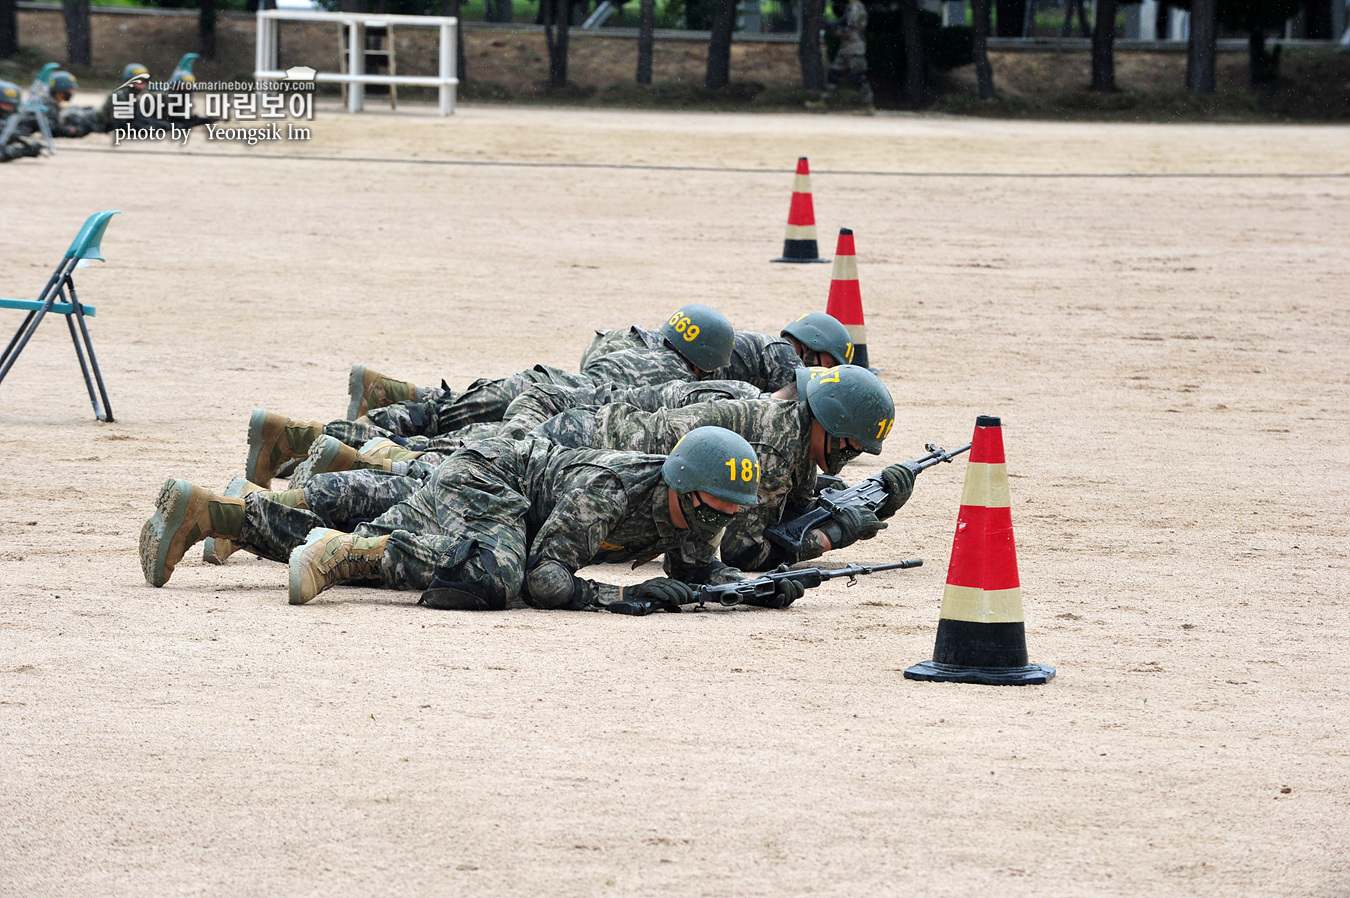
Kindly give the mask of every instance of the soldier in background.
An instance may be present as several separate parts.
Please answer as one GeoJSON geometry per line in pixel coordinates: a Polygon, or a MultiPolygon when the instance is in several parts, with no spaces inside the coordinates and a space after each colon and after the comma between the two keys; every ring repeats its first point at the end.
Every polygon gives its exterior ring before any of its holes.
{"type": "Polygon", "coordinates": [[[839,79],[846,73],[860,93],[864,113],[875,114],[873,91],[867,76],[866,47],[867,12],[862,0],[849,0],[841,16],[839,9],[841,4],[836,0],[834,7],[837,20],[826,25],[839,37],[839,46],[827,75],[827,86],[820,99],[806,102],[808,108],[823,112],[835,101],[839,79]]]}
{"type": "MultiPolygon", "coordinates": [[[[41,154],[42,146],[38,142],[25,139],[16,132],[0,149],[0,163],[23,157],[36,157],[41,154]]],[[[17,114],[18,108],[22,101],[22,94],[20,88],[11,82],[0,80],[0,128],[10,116],[17,114]]]]}

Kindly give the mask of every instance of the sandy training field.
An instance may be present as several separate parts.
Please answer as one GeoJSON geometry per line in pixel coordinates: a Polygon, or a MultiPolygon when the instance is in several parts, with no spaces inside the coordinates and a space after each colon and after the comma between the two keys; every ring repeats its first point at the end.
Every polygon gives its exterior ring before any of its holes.
{"type": "MultiPolygon", "coordinates": [[[[575,895],[1350,896],[1350,661],[1345,412],[1350,398],[1350,129],[1020,124],[906,117],[682,115],[467,107],[454,116],[319,113],[311,141],[249,148],[206,141],[118,150],[93,137],[50,159],[0,166],[0,296],[33,298],[88,213],[118,208],[102,247],[108,262],[77,273],[117,422],[94,422],[63,322],[48,320],[0,389],[0,895],[575,895]],[[770,331],[825,302],[830,266],[777,266],[796,156],[810,156],[823,251],[842,225],[855,229],[871,356],[897,400],[897,422],[881,459],[866,456],[847,471],[852,480],[922,453],[923,442],[966,443],[978,413],[1002,415],[1031,659],[1059,670],[1046,687],[998,688],[908,682],[903,668],[930,657],[962,486],[963,464],[927,471],[890,529],[840,560],[926,559],[922,569],[821,586],[785,612],[747,609],[643,618],[531,611],[467,614],[415,608],[416,594],[336,587],[305,608],[286,605],[285,568],[244,555],[212,568],[193,550],[162,590],[145,585],[135,541],[166,476],[222,487],[243,470],[247,417],[254,406],[327,421],[345,412],[347,368],[356,361],[417,382],[461,384],[542,362],[574,368],[592,329],[657,323],[684,301],[710,303],[743,329],[770,331]]],[[[655,567],[592,570],[619,583],[655,576],[655,567]]]]}

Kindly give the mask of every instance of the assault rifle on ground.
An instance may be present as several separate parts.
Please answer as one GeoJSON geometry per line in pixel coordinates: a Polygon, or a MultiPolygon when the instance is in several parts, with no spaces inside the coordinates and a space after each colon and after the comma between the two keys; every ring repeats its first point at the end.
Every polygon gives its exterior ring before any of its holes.
{"type": "MultiPolygon", "coordinates": [[[[919,557],[901,561],[868,565],[852,565],[837,569],[807,568],[771,573],[730,583],[699,587],[696,602],[701,608],[705,603],[714,602],[726,607],[732,607],[752,598],[768,598],[775,595],[778,582],[786,580],[796,582],[808,589],[820,586],[822,582],[842,577],[848,577],[848,587],[855,584],[857,577],[885,570],[918,568],[924,563],[919,557]]],[[[680,612],[680,606],[671,602],[626,600],[607,604],[607,610],[614,613],[642,616],[659,611],[680,612]]]]}
{"type": "MultiPolygon", "coordinates": [[[[814,504],[794,518],[766,528],[764,533],[770,542],[787,551],[793,557],[802,550],[802,542],[808,532],[821,526],[839,509],[850,507],[861,507],[874,512],[886,499],[888,494],[880,475],[876,475],[847,488],[839,478],[819,478],[818,482],[831,480],[836,485],[822,488],[814,504]]],[[[904,465],[916,474],[940,463],[949,463],[956,457],[971,449],[970,443],[950,453],[932,443],[926,443],[928,454],[904,465]]]]}

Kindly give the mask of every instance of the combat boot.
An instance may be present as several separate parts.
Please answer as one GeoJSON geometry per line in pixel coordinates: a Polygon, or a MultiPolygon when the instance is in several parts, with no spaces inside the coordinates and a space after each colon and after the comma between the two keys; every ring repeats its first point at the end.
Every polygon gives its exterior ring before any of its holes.
{"type": "Polygon", "coordinates": [[[356,581],[380,581],[384,549],[389,537],[360,537],[330,529],[315,528],[308,536],[305,544],[292,551],[289,563],[289,602],[293,605],[305,604],[326,589],[334,585],[356,581]]]}
{"type": "Polygon", "coordinates": [[[377,457],[367,457],[354,448],[329,435],[323,435],[313,442],[306,457],[293,472],[290,482],[292,488],[304,486],[314,476],[319,474],[355,470],[373,470],[392,471],[392,464],[388,459],[377,457]]]}
{"type": "Polygon", "coordinates": [[[153,586],[160,587],[169,580],[176,565],[191,546],[208,536],[237,539],[241,536],[244,516],[244,499],[223,496],[180,479],[170,478],[165,482],[156,500],[156,509],[142,529],[139,542],[139,554],[145,579],[153,586]]]}
{"type": "Polygon", "coordinates": [[[418,396],[418,388],[412,383],[388,378],[373,370],[361,365],[353,365],[349,375],[349,394],[350,400],[346,418],[353,421],[365,416],[369,409],[383,407],[397,402],[416,400],[418,396]]]}
{"type": "MultiPolygon", "coordinates": [[[[238,547],[234,540],[227,537],[208,536],[204,541],[203,560],[208,563],[219,565],[224,564],[229,557],[237,551],[238,547]]],[[[223,493],[224,497],[241,498],[255,492],[265,491],[261,487],[249,482],[244,478],[240,477],[232,480],[223,493]]]]}
{"type": "Polygon", "coordinates": [[[251,415],[248,433],[248,452],[245,475],[247,480],[263,487],[268,487],[281,466],[289,460],[305,458],[310,446],[323,432],[323,423],[295,421],[279,414],[268,412],[262,409],[255,409],[251,415]]]}
{"type": "Polygon", "coordinates": [[[390,462],[407,461],[412,461],[422,456],[425,452],[408,449],[387,438],[378,438],[366,441],[360,448],[361,457],[368,460],[383,459],[390,462]]]}

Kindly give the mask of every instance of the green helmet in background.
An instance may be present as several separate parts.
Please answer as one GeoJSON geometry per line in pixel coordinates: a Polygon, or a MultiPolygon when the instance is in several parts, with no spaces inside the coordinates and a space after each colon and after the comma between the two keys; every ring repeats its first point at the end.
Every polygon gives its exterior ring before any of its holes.
{"type": "Polygon", "coordinates": [[[851,336],[846,328],[838,320],[823,312],[813,312],[804,315],[793,321],[783,328],[780,335],[786,337],[792,337],[812,351],[827,353],[832,357],[837,365],[852,364],[854,349],[851,336]]]}
{"type": "Polygon", "coordinates": [[[693,304],[683,306],[673,314],[660,330],[664,338],[687,360],[702,371],[709,372],[727,366],[730,362],[735,337],[733,328],[727,319],[714,309],[703,305],[693,304]]]}
{"type": "Polygon", "coordinates": [[[703,426],[688,432],[671,451],[662,468],[663,478],[667,485],[681,495],[697,491],[743,506],[755,506],[758,502],[760,466],[756,452],[744,438],[729,430],[713,426],[703,426]]]}
{"type": "Polygon", "coordinates": [[[72,94],[78,87],[78,83],[74,75],[69,72],[62,70],[58,70],[52,74],[49,83],[49,92],[54,95],[59,93],[72,94]]]}
{"type": "Polygon", "coordinates": [[[138,63],[129,63],[122,69],[122,81],[125,83],[136,77],[144,75],[149,76],[149,71],[145,66],[138,63]]]}
{"type": "Polygon", "coordinates": [[[889,391],[876,375],[859,366],[845,365],[832,368],[801,368],[796,371],[799,396],[806,401],[812,415],[832,438],[856,440],[869,454],[880,454],[884,440],[894,423],[894,403],[889,391]]]}
{"type": "Polygon", "coordinates": [[[17,85],[0,79],[0,111],[10,115],[15,112],[21,101],[21,92],[17,85]]]}

